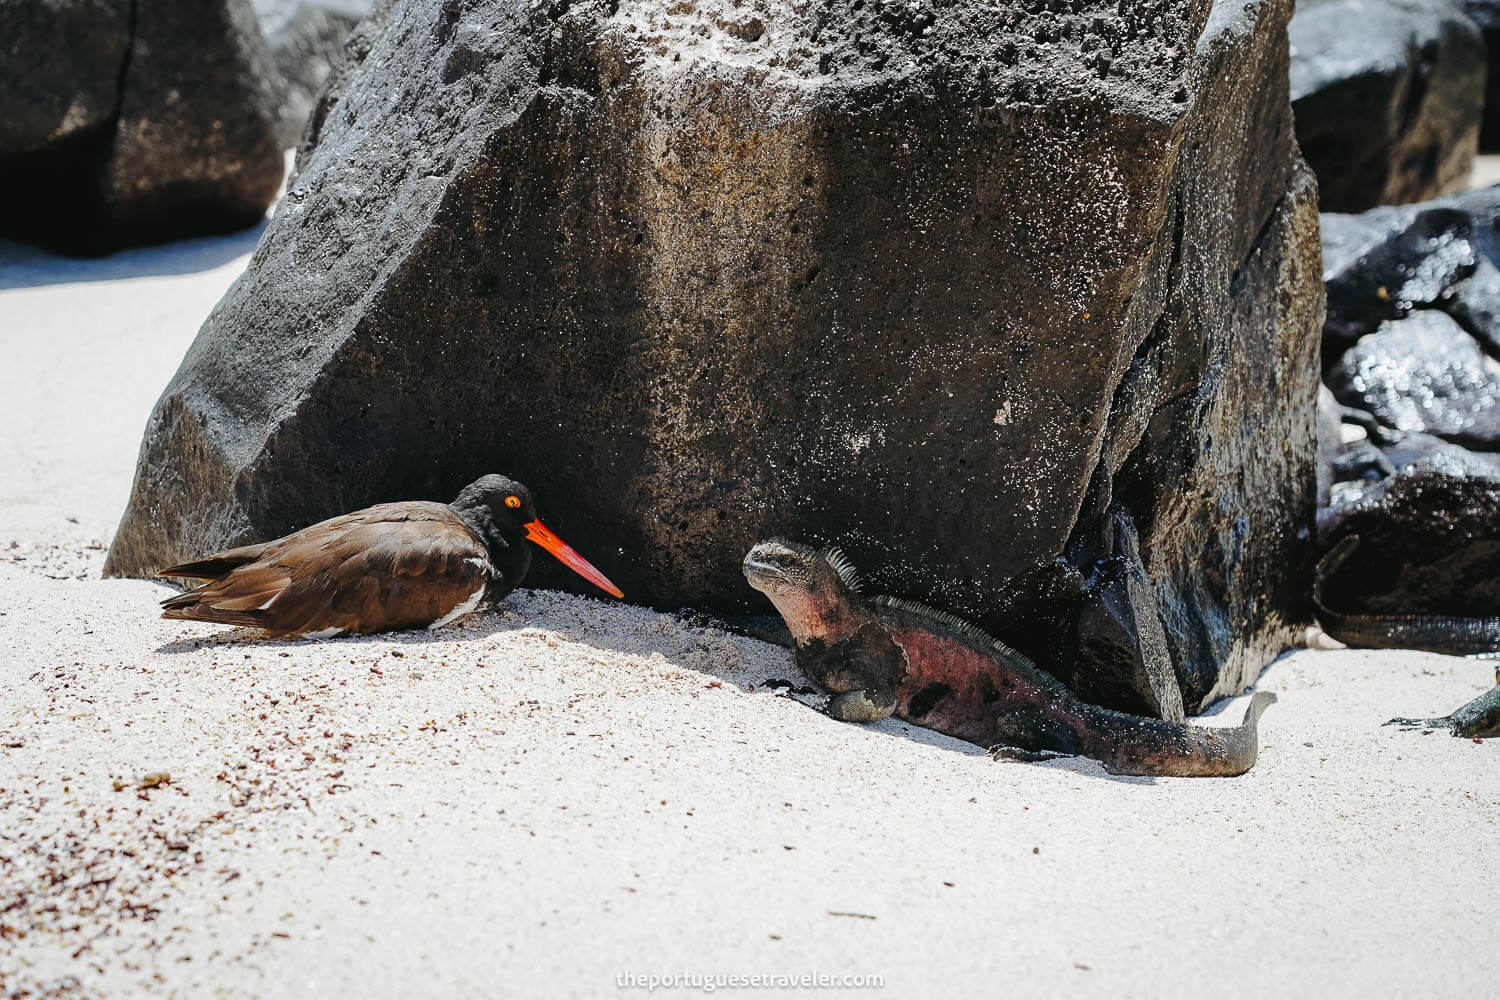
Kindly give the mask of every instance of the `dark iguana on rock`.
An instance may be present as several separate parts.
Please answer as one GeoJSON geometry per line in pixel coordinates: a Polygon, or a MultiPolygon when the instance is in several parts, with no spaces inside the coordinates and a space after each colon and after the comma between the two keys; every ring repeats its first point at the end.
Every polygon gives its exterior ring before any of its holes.
{"type": "Polygon", "coordinates": [[[1139,775],[1228,776],[1247,772],[1257,760],[1257,717],[1276,697],[1269,693],[1256,693],[1239,728],[1203,728],[1121,713],[1083,702],[1026,657],[952,615],[896,598],[862,596],[853,566],[838,550],[825,551],[776,539],[755,545],[742,564],[750,585],[769,596],[796,639],[797,662],[810,677],[832,694],[827,711],[835,718],[855,722],[877,721],[894,713],[908,721],[991,749],[995,754],[1032,759],[1078,754],[1100,760],[1111,773],[1139,775]]]}
{"type": "Polygon", "coordinates": [[[1374,615],[1339,612],[1327,607],[1326,596],[1329,582],[1359,546],[1359,536],[1350,534],[1345,536],[1324,555],[1317,567],[1314,582],[1314,605],[1319,624],[1328,635],[1351,647],[1416,649],[1455,655],[1500,655],[1500,617],[1472,617],[1424,613],[1374,615]]]}
{"type": "MultiPolygon", "coordinates": [[[[1333,546],[1318,564],[1314,581],[1314,605],[1319,624],[1328,635],[1351,647],[1412,649],[1474,657],[1500,657],[1500,617],[1446,615],[1425,613],[1369,615],[1338,612],[1327,607],[1326,585],[1359,545],[1359,536],[1349,533],[1333,546]]],[[[1387,725],[1427,728],[1447,728],[1457,737],[1500,736],[1500,667],[1496,670],[1497,687],[1439,720],[1392,719],[1387,725]]]]}

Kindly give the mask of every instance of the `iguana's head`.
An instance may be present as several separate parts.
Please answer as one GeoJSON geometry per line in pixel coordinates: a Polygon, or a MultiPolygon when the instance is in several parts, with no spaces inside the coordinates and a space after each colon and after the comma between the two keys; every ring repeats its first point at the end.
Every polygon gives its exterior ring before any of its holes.
{"type": "Polygon", "coordinates": [[[820,550],[794,542],[772,539],[755,545],[743,560],[742,568],[750,585],[769,596],[799,644],[815,639],[831,644],[855,631],[861,623],[850,599],[859,591],[858,580],[848,559],[838,549],[820,550]]]}

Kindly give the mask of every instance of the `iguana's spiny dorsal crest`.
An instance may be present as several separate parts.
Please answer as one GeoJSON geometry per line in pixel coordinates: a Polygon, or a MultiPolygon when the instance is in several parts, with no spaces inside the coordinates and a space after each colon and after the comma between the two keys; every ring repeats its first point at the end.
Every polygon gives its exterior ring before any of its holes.
{"type": "Polygon", "coordinates": [[[853,563],[841,548],[835,546],[823,549],[820,554],[823,559],[833,570],[848,591],[854,594],[861,594],[863,590],[863,584],[853,563]]]}
{"type": "Polygon", "coordinates": [[[1004,650],[1009,649],[982,629],[949,612],[939,610],[918,601],[886,595],[876,595],[868,599],[877,606],[898,609],[942,625],[988,646],[992,646],[1004,650]]]}

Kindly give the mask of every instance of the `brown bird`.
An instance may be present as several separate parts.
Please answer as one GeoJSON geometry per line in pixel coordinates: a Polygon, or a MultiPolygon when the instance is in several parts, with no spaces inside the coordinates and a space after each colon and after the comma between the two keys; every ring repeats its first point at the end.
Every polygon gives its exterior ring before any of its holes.
{"type": "Polygon", "coordinates": [[[463,489],[451,504],[419,501],[380,504],[321,522],[274,541],[240,547],[160,570],[157,575],[210,581],[162,602],[163,618],[248,626],[311,638],[425,627],[434,630],[475,609],[485,600],[498,601],[522,583],[533,556],[527,541],[535,542],[591,582],[619,599],[623,592],[538,520],[533,499],[526,486],[500,475],[486,475],[463,489]]]}

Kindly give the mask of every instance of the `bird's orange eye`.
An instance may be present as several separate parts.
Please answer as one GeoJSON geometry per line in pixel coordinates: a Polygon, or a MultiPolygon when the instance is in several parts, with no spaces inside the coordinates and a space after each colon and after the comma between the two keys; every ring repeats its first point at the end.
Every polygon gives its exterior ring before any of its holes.
{"type": "Polygon", "coordinates": [[[519,497],[512,495],[506,498],[504,502],[509,508],[519,508],[521,505],[521,501],[519,497]]]}

